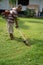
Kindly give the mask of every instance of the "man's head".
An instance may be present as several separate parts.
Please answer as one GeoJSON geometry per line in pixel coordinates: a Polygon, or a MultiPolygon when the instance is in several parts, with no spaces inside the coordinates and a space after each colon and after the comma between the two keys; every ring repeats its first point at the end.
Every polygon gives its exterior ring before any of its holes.
{"type": "Polygon", "coordinates": [[[22,9],[22,5],[20,5],[22,4],[18,5],[17,10],[19,13],[22,9]]]}

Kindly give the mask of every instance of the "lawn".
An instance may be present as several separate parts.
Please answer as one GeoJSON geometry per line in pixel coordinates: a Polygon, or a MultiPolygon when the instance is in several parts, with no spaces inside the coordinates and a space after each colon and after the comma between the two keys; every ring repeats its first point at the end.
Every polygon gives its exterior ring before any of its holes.
{"type": "Polygon", "coordinates": [[[27,38],[29,42],[30,46],[26,46],[22,41],[23,40],[18,38],[20,38],[20,35],[16,29],[15,27],[14,30],[14,34],[16,38],[16,40],[10,40],[9,35],[7,29],[7,24],[5,20],[5,18],[4,20],[1,16],[0,18],[0,65],[43,65],[43,19],[39,19],[29,18],[19,18],[19,21],[18,21],[20,29],[21,29],[27,38]]]}

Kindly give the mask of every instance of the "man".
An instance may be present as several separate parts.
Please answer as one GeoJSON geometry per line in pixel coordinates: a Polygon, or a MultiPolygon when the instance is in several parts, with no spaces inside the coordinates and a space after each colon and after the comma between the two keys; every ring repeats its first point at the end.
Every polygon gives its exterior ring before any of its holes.
{"type": "Polygon", "coordinates": [[[15,22],[16,28],[18,28],[18,24],[17,17],[18,12],[20,12],[22,8],[22,5],[17,6],[19,7],[13,8],[11,9],[13,10],[7,11],[9,12],[5,11],[6,13],[7,18],[8,30],[10,37],[11,40],[15,39],[14,38],[13,33],[14,29],[13,31],[14,24],[15,22]]]}

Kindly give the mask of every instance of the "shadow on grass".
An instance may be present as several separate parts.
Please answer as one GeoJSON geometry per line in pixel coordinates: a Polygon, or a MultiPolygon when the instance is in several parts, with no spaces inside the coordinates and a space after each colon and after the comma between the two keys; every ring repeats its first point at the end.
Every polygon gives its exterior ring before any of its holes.
{"type": "Polygon", "coordinates": [[[15,39],[13,39],[19,42],[23,42],[23,39],[21,38],[15,37],[15,39]]]}
{"type": "Polygon", "coordinates": [[[43,22],[37,21],[28,21],[26,22],[34,23],[43,24],[43,22]]]}
{"type": "Polygon", "coordinates": [[[43,46],[42,43],[43,45],[43,41],[41,40],[36,39],[30,40],[32,39],[27,39],[28,43],[24,43],[22,38],[20,39],[21,38],[16,38],[17,41],[22,42],[27,46],[38,45],[39,46],[43,46]]]}
{"type": "Polygon", "coordinates": [[[23,20],[25,21],[21,20],[19,20],[19,27],[25,30],[27,29],[28,31],[29,27],[29,26],[24,23],[27,21],[23,20]]]}
{"type": "Polygon", "coordinates": [[[33,39],[32,40],[30,39],[28,40],[30,45],[31,45],[40,44],[38,43],[43,44],[43,40],[33,39]]]}
{"type": "Polygon", "coordinates": [[[12,41],[23,42],[23,40],[20,36],[20,38],[16,37],[12,40],[10,39],[5,40],[8,41],[12,41]]]}
{"type": "Polygon", "coordinates": [[[21,42],[25,44],[27,46],[38,45],[39,44],[43,46],[42,43],[43,45],[43,40],[33,39],[27,39],[28,43],[26,44],[22,41],[25,41],[20,37],[21,38],[15,37],[14,41],[15,39],[17,42],[21,42]]]}

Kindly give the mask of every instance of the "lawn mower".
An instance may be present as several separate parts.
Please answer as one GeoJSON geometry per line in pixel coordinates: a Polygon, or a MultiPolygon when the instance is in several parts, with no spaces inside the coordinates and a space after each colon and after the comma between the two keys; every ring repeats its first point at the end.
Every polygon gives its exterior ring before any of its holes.
{"type": "Polygon", "coordinates": [[[21,28],[17,28],[18,32],[23,39],[23,41],[26,45],[30,45],[27,43],[29,43],[25,36],[20,29],[21,28]]]}

